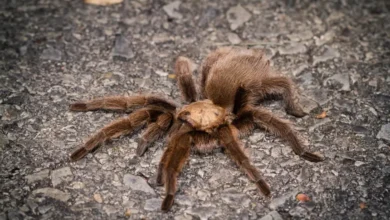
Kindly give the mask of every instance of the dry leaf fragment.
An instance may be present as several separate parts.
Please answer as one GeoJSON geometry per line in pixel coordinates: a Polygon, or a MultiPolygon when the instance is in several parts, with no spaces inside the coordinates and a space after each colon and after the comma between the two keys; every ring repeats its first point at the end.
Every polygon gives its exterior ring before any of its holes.
{"type": "Polygon", "coordinates": [[[176,77],[176,74],[170,74],[169,73],[168,78],[173,79],[177,78],[176,77]]]}
{"type": "Polygon", "coordinates": [[[297,200],[303,202],[310,201],[310,199],[307,195],[303,194],[297,194],[296,197],[297,200]]]}
{"type": "Polygon", "coordinates": [[[360,209],[366,209],[367,207],[366,203],[362,202],[359,204],[360,209]]]}
{"type": "Polygon", "coordinates": [[[326,117],[327,115],[326,111],[323,111],[323,112],[317,115],[316,116],[317,119],[322,119],[326,117]]]}
{"type": "Polygon", "coordinates": [[[93,195],[93,199],[94,198],[96,202],[101,203],[103,202],[103,200],[100,194],[97,193],[93,195]]]}
{"type": "Polygon", "coordinates": [[[106,5],[117,4],[123,2],[123,0],[84,0],[84,2],[88,4],[101,5],[106,5]]]}

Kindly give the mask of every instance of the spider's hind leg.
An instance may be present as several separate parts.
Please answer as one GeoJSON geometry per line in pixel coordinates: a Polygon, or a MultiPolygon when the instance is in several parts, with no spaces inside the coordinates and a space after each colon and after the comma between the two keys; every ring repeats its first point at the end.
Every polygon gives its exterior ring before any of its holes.
{"type": "Polygon", "coordinates": [[[261,81],[261,85],[256,86],[253,91],[259,100],[259,101],[264,99],[268,96],[282,96],[285,104],[285,108],[287,113],[296,117],[302,117],[306,115],[299,103],[298,95],[295,89],[294,83],[289,78],[282,76],[270,76],[265,78],[261,81]]]}

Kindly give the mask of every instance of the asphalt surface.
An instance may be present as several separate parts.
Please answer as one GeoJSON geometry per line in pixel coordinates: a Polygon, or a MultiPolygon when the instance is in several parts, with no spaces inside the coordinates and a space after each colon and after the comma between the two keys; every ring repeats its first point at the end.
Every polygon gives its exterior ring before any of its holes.
{"type": "Polygon", "coordinates": [[[0,219],[264,219],[390,219],[390,5],[389,1],[347,0],[320,1],[298,0],[275,1],[271,0],[257,1],[180,1],[126,0],[121,4],[109,6],[86,5],[82,1],[60,0],[35,0],[27,1],[5,0],[0,8],[0,219]],[[279,101],[264,103],[276,114],[293,122],[309,149],[325,155],[326,160],[320,164],[307,162],[294,155],[288,145],[279,138],[259,130],[249,137],[243,140],[253,162],[262,172],[272,191],[272,198],[264,198],[242,172],[219,150],[207,155],[193,154],[179,177],[179,188],[174,206],[170,212],[164,213],[159,210],[165,189],[151,185],[165,142],[160,140],[141,157],[135,155],[139,134],[114,140],[79,162],[69,163],[69,154],[101,127],[124,114],[101,112],[76,113],[68,111],[68,103],[108,95],[161,94],[181,103],[175,80],[171,78],[175,58],[180,55],[188,56],[199,65],[203,57],[216,47],[229,45],[264,48],[274,67],[295,81],[301,92],[301,101],[309,115],[299,119],[286,115],[279,101]],[[301,202],[296,199],[297,194],[306,194],[311,201],[301,202]],[[325,111],[326,118],[315,117],[325,111]]]}

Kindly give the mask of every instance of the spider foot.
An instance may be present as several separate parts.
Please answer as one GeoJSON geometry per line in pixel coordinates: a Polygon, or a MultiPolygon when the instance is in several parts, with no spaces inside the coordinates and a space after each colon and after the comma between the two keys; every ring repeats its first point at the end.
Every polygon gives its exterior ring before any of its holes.
{"type": "Polygon", "coordinates": [[[81,159],[86,156],[89,152],[83,147],[82,147],[78,149],[72,153],[70,157],[72,161],[76,161],[81,159]]]}
{"type": "Polygon", "coordinates": [[[69,110],[74,111],[87,111],[87,104],[83,102],[78,102],[70,104],[69,109],[69,110]]]}
{"type": "Polygon", "coordinates": [[[172,195],[167,195],[163,201],[161,207],[162,210],[166,212],[170,210],[173,204],[174,200],[174,196],[172,195]]]}
{"type": "Polygon", "coordinates": [[[325,159],[322,155],[318,155],[313,153],[308,152],[304,152],[301,156],[302,158],[311,162],[320,162],[325,160],[325,159]]]}
{"type": "Polygon", "coordinates": [[[256,185],[258,188],[262,193],[263,194],[268,197],[269,197],[271,192],[270,193],[270,189],[267,183],[262,179],[261,179],[257,181],[256,184],[256,185]]]}
{"type": "Polygon", "coordinates": [[[289,114],[299,118],[304,117],[306,114],[307,116],[307,113],[303,111],[304,110],[300,107],[295,107],[293,108],[288,108],[287,107],[286,112],[289,114]]]}
{"type": "Polygon", "coordinates": [[[138,156],[142,156],[146,151],[148,147],[148,142],[141,138],[138,142],[138,146],[136,150],[136,152],[138,156]]]}

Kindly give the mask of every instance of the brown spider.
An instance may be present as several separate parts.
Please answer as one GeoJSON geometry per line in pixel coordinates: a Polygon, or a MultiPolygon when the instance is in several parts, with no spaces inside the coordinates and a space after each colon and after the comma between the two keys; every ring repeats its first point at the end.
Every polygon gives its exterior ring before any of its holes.
{"type": "Polygon", "coordinates": [[[288,113],[297,117],[302,117],[306,114],[298,104],[293,83],[290,79],[276,74],[269,66],[269,62],[261,51],[235,48],[221,48],[209,54],[202,65],[200,81],[201,99],[199,100],[192,76],[191,61],[184,57],[179,57],[176,62],[175,67],[177,82],[183,97],[189,104],[179,108],[171,101],[157,96],[137,96],[125,97],[119,96],[105,97],[86,102],[78,102],[70,105],[70,110],[74,111],[107,110],[120,110],[124,111],[134,107],[143,107],[124,118],[117,120],[103,128],[89,139],[83,146],[72,153],[71,160],[75,161],[80,159],[106,141],[129,133],[147,124],[137,149],[137,153],[140,157],[153,142],[169,133],[167,146],[159,164],[157,174],[157,184],[165,184],[166,194],[160,209],[167,211],[171,208],[176,190],[177,177],[189,156],[192,147],[201,152],[209,152],[217,146],[222,146],[230,156],[246,173],[264,195],[270,195],[270,188],[262,178],[259,172],[251,163],[249,158],[244,152],[239,136],[249,135],[255,127],[259,127],[278,135],[290,143],[294,153],[306,160],[313,162],[323,161],[323,157],[304,150],[300,141],[287,121],[282,120],[256,104],[270,96],[282,96],[288,113]]]}

